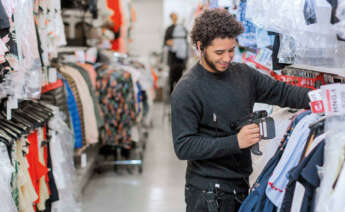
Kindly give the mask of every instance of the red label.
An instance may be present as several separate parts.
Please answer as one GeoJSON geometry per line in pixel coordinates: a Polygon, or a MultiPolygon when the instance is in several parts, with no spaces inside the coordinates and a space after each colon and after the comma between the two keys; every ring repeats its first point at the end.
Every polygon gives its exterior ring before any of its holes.
{"type": "Polygon", "coordinates": [[[317,100],[319,101],[310,102],[310,105],[312,113],[324,113],[325,111],[324,105],[322,100],[317,100]]]}

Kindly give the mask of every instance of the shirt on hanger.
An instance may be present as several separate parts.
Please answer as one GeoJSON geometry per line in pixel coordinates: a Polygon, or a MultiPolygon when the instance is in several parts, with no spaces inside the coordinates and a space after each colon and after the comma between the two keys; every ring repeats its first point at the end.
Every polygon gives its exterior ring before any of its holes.
{"type": "Polygon", "coordinates": [[[286,187],[288,183],[287,173],[295,166],[297,165],[300,159],[302,154],[310,132],[309,125],[319,119],[319,115],[311,114],[300,121],[292,133],[286,148],[278,164],[269,180],[269,182],[266,190],[266,194],[276,207],[280,208],[282,202],[284,197],[286,187]]]}

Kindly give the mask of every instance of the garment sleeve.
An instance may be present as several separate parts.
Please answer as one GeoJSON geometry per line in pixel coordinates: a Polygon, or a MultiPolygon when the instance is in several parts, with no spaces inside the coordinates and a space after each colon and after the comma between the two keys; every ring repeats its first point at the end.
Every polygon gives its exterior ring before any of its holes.
{"type": "Polygon", "coordinates": [[[174,147],[177,157],[182,160],[202,160],[223,157],[227,155],[242,152],[238,146],[237,135],[235,135],[224,137],[212,137],[199,134],[198,130],[201,119],[201,105],[197,100],[194,95],[190,94],[184,86],[180,86],[175,89],[171,99],[172,115],[172,130],[174,147]]]}
{"type": "Polygon", "coordinates": [[[278,81],[253,69],[248,67],[252,73],[253,79],[253,84],[255,84],[255,98],[256,102],[260,102],[274,105],[278,105],[282,107],[289,107],[298,109],[302,109],[309,108],[309,104],[308,93],[310,89],[295,86],[287,85],[286,83],[278,81]]]}

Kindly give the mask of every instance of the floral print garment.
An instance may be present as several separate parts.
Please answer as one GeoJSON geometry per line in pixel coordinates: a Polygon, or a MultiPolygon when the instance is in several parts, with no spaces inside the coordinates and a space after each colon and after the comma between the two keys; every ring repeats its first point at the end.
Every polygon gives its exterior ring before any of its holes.
{"type": "Polygon", "coordinates": [[[105,121],[105,126],[101,130],[100,135],[102,143],[111,145],[122,144],[128,144],[131,140],[131,129],[136,120],[135,96],[134,92],[133,85],[130,73],[123,70],[114,70],[103,67],[98,73],[96,85],[96,93],[98,97],[101,108],[101,111],[105,121]]]}

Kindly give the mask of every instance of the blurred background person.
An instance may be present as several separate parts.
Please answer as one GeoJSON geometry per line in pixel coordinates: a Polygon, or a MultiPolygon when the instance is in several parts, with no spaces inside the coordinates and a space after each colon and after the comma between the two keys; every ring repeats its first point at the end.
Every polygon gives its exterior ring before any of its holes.
{"type": "Polygon", "coordinates": [[[178,18],[177,14],[173,12],[170,16],[172,23],[165,31],[164,42],[164,46],[168,47],[168,57],[167,61],[169,68],[169,73],[170,95],[173,90],[175,85],[181,77],[185,68],[186,68],[186,64],[188,59],[188,44],[187,37],[188,33],[186,29],[182,24],[178,24],[178,18]]]}

